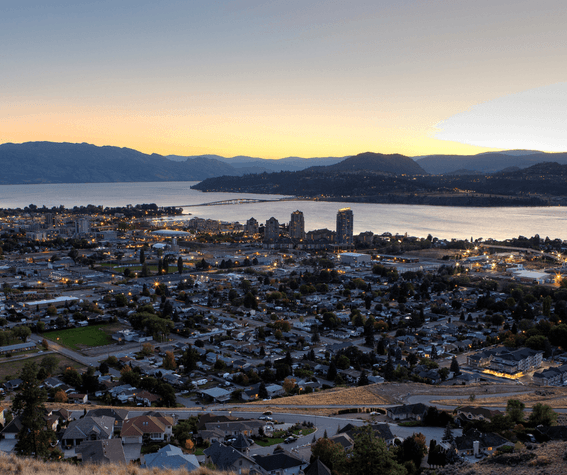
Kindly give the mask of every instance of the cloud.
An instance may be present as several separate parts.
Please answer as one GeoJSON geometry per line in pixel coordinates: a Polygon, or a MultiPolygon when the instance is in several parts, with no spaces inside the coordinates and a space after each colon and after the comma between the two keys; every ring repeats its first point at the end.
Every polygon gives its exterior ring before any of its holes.
{"type": "Polygon", "coordinates": [[[455,115],[437,124],[435,138],[491,148],[540,150],[552,152],[567,151],[567,82],[536,88],[502,97],[474,106],[469,110],[455,115]]]}

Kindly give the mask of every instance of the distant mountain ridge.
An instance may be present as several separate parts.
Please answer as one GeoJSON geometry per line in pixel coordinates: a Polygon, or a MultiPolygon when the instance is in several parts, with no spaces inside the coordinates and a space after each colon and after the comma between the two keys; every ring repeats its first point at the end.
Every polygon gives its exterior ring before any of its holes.
{"type": "Polygon", "coordinates": [[[556,162],[560,164],[567,164],[567,152],[555,153],[548,153],[537,151],[530,151],[510,150],[512,151],[494,152],[487,152],[475,155],[431,155],[419,158],[417,162],[423,169],[429,173],[438,175],[452,173],[462,170],[469,172],[490,173],[494,173],[513,167],[517,167],[521,169],[526,168],[539,163],[548,162],[556,162]]]}
{"type": "Polygon", "coordinates": [[[509,171],[521,169],[543,162],[555,162],[567,165],[567,153],[547,153],[535,151],[517,150],[484,153],[470,156],[442,155],[423,156],[416,160],[400,154],[383,154],[370,152],[344,157],[317,157],[311,158],[289,157],[275,160],[244,156],[227,158],[216,155],[201,155],[184,157],[147,154],[128,148],[109,146],[97,146],[85,143],[28,142],[20,144],[6,143],[0,145],[0,184],[74,183],[174,181],[196,181],[223,176],[240,176],[267,172],[296,172],[311,169],[316,173],[350,173],[364,171],[375,174],[398,175],[411,175],[444,174],[448,175],[493,174],[505,170],[509,171]]]}

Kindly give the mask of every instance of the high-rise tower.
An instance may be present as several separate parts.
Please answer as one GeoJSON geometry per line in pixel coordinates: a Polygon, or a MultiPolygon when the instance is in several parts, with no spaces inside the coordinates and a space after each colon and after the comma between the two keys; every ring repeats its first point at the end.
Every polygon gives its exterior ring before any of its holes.
{"type": "Polygon", "coordinates": [[[278,240],[279,236],[279,223],[277,219],[273,217],[267,220],[264,230],[264,241],[273,241],[278,240]]]}
{"type": "Polygon", "coordinates": [[[339,210],[337,214],[336,227],[336,236],[337,244],[342,245],[353,245],[353,211],[349,208],[344,208],[339,210]]]}
{"type": "Polygon", "coordinates": [[[289,224],[289,234],[292,239],[296,239],[301,240],[305,238],[305,232],[304,217],[303,212],[297,210],[291,214],[291,220],[289,224]]]}

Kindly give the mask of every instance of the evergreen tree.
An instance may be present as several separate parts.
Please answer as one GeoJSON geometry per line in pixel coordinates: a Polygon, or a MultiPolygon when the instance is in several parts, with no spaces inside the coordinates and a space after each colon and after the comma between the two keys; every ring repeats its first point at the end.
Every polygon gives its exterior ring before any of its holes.
{"type": "Polygon", "coordinates": [[[180,255],[177,261],[178,273],[181,274],[183,273],[183,260],[181,256],[180,255]]]}
{"type": "Polygon", "coordinates": [[[41,457],[44,458],[48,457],[50,452],[50,443],[56,440],[56,434],[51,430],[47,429],[44,418],[45,408],[43,404],[47,399],[47,392],[43,389],[39,387],[39,381],[37,378],[37,368],[36,364],[32,362],[27,362],[21,372],[20,377],[22,381],[20,388],[20,392],[15,396],[12,407],[15,414],[21,416],[22,428],[17,435],[18,441],[15,448],[17,454],[29,456],[33,455],[37,458],[41,457]]]}
{"type": "Polygon", "coordinates": [[[384,373],[384,377],[386,381],[390,381],[394,380],[394,368],[391,356],[388,356],[388,358],[384,373]]]}
{"type": "Polygon", "coordinates": [[[162,275],[163,273],[163,260],[160,258],[158,262],[158,275],[162,275]]]}
{"type": "Polygon", "coordinates": [[[145,250],[142,248],[140,251],[140,258],[139,256],[140,264],[142,264],[142,266],[145,262],[145,250]]]}
{"type": "Polygon", "coordinates": [[[337,369],[335,364],[334,361],[331,361],[326,377],[327,380],[330,381],[334,381],[337,376],[337,369]]]}
{"type": "Polygon", "coordinates": [[[450,371],[454,373],[455,377],[456,376],[460,374],[460,369],[456,356],[453,356],[450,367],[450,371]]]}
{"type": "Polygon", "coordinates": [[[359,386],[364,386],[369,384],[368,376],[366,370],[363,370],[357,384],[359,386]]]}
{"type": "Polygon", "coordinates": [[[259,387],[258,392],[258,397],[261,399],[267,399],[269,396],[267,391],[266,386],[264,382],[262,382],[259,387]]]}
{"type": "Polygon", "coordinates": [[[455,440],[450,423],[449,422],[445,428],[442,439],[442,442],[446,443],[453,444],[455,440]]]}

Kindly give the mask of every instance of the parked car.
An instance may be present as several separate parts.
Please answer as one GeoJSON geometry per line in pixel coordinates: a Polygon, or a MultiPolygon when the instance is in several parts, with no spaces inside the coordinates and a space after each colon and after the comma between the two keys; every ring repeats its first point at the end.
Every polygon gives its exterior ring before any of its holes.
{"type": "Polygon", "coordinates": [[[295,437],[291,436],[288,437],[283,441],[287,444],[292,443],[296,441],[295,437]]]}

